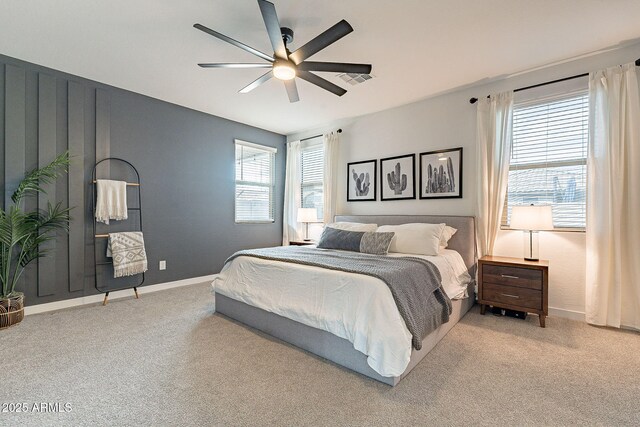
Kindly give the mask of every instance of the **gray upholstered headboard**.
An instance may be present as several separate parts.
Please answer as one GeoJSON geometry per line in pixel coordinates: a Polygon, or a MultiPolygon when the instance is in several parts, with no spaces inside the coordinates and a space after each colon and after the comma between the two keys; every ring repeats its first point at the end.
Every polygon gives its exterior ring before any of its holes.
{"type": "Polygon", "coordinates": [[[335,221],[355,222],[366,223],[375,223],[379,225],[396,225],[408,223],[444,223],[458,230],[450,240],[448,244],[448,249],[453,249],[460,253],[472,277],[475,277],[477,260],[475,218],[472,216],[450,216],[428,215],[335,215],[335,221]]]}

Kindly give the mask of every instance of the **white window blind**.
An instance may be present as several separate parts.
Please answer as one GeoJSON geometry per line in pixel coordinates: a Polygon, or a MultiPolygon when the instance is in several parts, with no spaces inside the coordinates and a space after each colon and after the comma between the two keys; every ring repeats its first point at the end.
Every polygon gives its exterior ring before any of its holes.
{"type": "Polygon", "coordinates": [[[274,222],[274,197],[275,181],[274,166],[276,149],[268,147],[236,140],[235,145],[235,222],[274,222]]]}
{"type": "Polygon", "coordinates": [[[588,137],[588,119],[589,115],[588,94],[585,90],[551,98],[515,105],[513,117],[513,137],[506,203],[503,216],[503,225],[508,225],[513,205],[552,205],[554,224],[555,228],[584,229],[586,222],[586,168],[588,137]]]}
{"type": "Polygon", "coordinates": [[[301,207],[306,208],[315,208],[317,212],[319,221],[323,220],[323,208],[324,204],[323,191],[324,151],[322,141],[314,141],[306,144],[301,149],[301,207]]]}

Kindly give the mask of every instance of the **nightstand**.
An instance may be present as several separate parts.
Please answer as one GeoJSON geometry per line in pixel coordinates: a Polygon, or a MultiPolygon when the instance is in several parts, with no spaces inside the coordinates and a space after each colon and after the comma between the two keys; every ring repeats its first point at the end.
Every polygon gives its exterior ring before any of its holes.
{"type": "Polygon", "coordinates": [[[314,245],[317,243],[314,241],[307,241],[301,240],[297,240],[295,241],[291,241],[290,240],[289,245],[294,246],[299,246],[314,245]]]}
{"type": "Polygon", "coordinates": [[[478,286],[479,294],[478,300],[481,306],[481,314],[485,314],[486,306],[490,305],[502,308],[529,312],[538,314],[541,327],[545,328],[545,318],[548,314],[548,268],[549,264],[548,260],[530,261],[518,258],[491,256],[484,256],[478,262],[479,270],[478,274],[479,280],[478,286]]]}

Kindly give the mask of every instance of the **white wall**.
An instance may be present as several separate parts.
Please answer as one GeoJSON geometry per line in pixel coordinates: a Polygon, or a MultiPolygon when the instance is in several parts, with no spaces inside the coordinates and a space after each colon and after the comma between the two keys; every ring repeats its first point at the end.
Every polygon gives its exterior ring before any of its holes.
{"type": "MultiPolygon", "coordinates": [[[[476,106],[469,103],[469,97],[479,97],[505,90],[518,88],[634,61],[640,57],[640,43],[635,43],[606,52],[506,78],[479,83],[415,103],[356,118],[346,119],[314,129],[287,136],[289,141],[340,128],[344,129],[340,140],[340,167],[345,171],[338,176],[338,214],[438,214],[473,215],[476,198],[476,106]],[[376,159],[398,155],[414,153],[463,146],[463,199],[436,200],[380,201],[378,184],[378,202],[346,202],[346,163],[354,161],[376,159]]],[[[551,314],[561,315],[578,319],[584,319],[585,295],[585,234],[577,232],[542,232],[540,236],[540,257],[550,261],[549,303],[551,314]]],[[[502,230],[499,234],[495,250],[495,255],[522,257],[522,232],[502,230]]],[[[428,70],[415,78],[429,78],[428,70]]]]}

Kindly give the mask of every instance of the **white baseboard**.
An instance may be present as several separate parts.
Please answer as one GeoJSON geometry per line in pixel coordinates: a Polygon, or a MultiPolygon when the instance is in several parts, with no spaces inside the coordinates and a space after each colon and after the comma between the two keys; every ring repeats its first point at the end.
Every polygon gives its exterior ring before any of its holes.
{"type": "MultiPolygon", "coordinates": [[[[58,310],[73,307],[98,303],[103,301],[105,294],[96,294],[82,297],[30,306],[25,307],[25,315],[29,315],[58,310]]],[[[140,295],[173,288],[191,285],[213,280],[216,275],[208,275],[158,284],[138,287],[138,292],[140,295]]],[[[109,301],[124,298],[130,298],[134,296],[132,288],[109,293],[109,301]]]]}
{"type": "Polygon", "coordinates": [[[584,312],[575,311],[571,310],[549,307],[549,316],[554,316],[585,322],[586,320],[584,312]]]}

